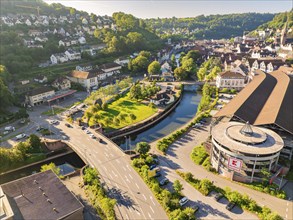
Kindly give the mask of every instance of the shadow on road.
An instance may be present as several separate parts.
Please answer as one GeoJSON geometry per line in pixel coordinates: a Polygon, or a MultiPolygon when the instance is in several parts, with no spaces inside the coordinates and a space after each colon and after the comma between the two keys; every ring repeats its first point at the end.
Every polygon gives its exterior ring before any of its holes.
{"type": "Polygon", "coordinates": [[[213,213],[213,215],[215,215],[219,217],[219,218],[230,219],[228,215],[216,209],[215,209],[211,206],[207,204],[200,201],[199,201],[196,203],[200,208],[196,215],[198,217],[205,217],[209,215],[209,213],[213,213]]]}

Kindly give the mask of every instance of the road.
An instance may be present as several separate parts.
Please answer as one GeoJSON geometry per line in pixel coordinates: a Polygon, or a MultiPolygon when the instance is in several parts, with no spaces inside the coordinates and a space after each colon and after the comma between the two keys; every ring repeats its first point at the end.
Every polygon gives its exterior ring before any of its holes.
{"type": "Polygon", "coordinates": [[[95,135],[107,142],[102,144],[97,141],[92,139],[79,128],[67,128],[64,122],[60,122],[60,124],[55,126],[54,130],[58,129],[63,131],[70,138],[68,142],[72,148],[88,162],[92,166],[98,169],[99,172],[108,189],[109,195],[113,198],[117,199],[117,207],[116,211],[118,219],[167,219],[167,215],[161,206],[157,201],[150,190],[137,173],[129,164],[129,160],[127,156],[110,141],[97,134],[95,135]]]}
{"type": "MultiPolygon", "coordinates": [[[[190,157],[190,154],[193,148],[206,140],[209,134],[209,126],[201,129],[192,129],[184,135],[178,140],[170,146],[167,152],[166,156],[160,156],[161,160],[163,160],[167,167],[172,170],[179,170],[185,172],[191,172],[196,178],[201,179],[205,178],[209,179],[214,182],[215,185],[222,188],[226,187],[230,187],[231,189],[248,195],[260,205],[269,207],[272,210],[277,212],[285,219],[293,219],[293,205],[292,201],[283,200],[257,191],[238,184],[213,173],[209,172],[202,167],[194,164],[190,157]]],[[[153,143],[153,150],[155,149],[153,143]]]]}

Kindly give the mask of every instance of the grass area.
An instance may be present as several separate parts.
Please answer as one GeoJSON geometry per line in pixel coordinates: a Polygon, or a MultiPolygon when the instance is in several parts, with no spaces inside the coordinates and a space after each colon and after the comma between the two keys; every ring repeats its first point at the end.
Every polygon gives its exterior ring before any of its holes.
{"type": "Polygon", "coordinates": [[[54,113],[53,115],[52,109],[50,109],[46,111],[41,113],[43,115],[45,115],[52,116],[63,112],[67,110],[66,109],[55,107],[53,107],[54,113]]]}
{"type": "Polygon", "coordinates": [[[199,146],[194,147],[190,156],[192,160],[196,165],[200,165],[204,167],[205,169],[214,173],[217,173],[215,169],[212,166],[210,162],[210,157],[207,152],[204,146],[203,145],[199,145],[199,146]]]}
{"type": "Polygon", "coordinates": [[[45,136],[48,135],[55,134],[48,129],[44,129],[38,132],[45,136]]]}
{"type": "Polygon", "coordinates": [[[106,129],[118,129],[143,120],[151,116],[157,112],[157,108],[152,108],[138,101],[130,99],[128,95],[125,96],[111,103],[106,110],[101,110],[97,113],[100,117],[99,122],[102,122],[105,126],[106,129]],[[115,122],[114,118],[118,116],[120,113],[127,114],[127,115],[124,120],[120,120],[120,123],[113,123],[115,122]],[[136,118],[132,120],[129,116],[131,114],[135,114],[136,118]],[[107,121],[111,123],[106,123],[107,121]]]}

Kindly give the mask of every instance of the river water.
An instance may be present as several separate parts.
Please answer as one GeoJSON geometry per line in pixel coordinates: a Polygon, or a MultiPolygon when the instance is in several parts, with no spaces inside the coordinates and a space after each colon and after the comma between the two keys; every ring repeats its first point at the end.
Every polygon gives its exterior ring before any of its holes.
{"type": "Polygon", "coordinates": [[[199,102],[200,102],[201,96],[200,94],[193,92],[184,91],[183,96],[181,101],[174,111],[161,121],[153,127],[139,134],[128,137],[115,140],[115,141],[123,150],[131,149],[135,148],[136,143],[143,141],[150,142],[154,141],[163,137],[171,133],[192,119],[195,115],[197,111],[197,107],[199,102]]]}

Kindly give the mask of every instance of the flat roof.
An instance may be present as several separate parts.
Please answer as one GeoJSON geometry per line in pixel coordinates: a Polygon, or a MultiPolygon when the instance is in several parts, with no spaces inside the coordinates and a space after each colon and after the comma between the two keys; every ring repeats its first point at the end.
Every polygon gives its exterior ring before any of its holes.
{"type": "Polygon", "coordinates": [[[247,154],[262,155],[267,154],[271,154],[279,152],[283,148],[284,144],[283,140],[278,134],[271,130],[255,126],[251,126],[252,130],[255,133],[251,136],[246,136],[240,132],[241,128],[246,125],[244,123],[236,122],[221,122],[214,126],[212,130],[212,137],[218,142],[225,147],[230,149],[232,151],[247,154]]]}
{"type": "Polygon", "coordinates": [[[1,185],[3,191],[6,195],[12,208],[15,215],[15,219],[36,219],[40,220],[42,219],[46,220],[51,219],[61,219],[81,209],[83,209],[83,205],[79,201],[66,187],[56,175],[50,170],[43,172],[32,175],[1,185]]]}

